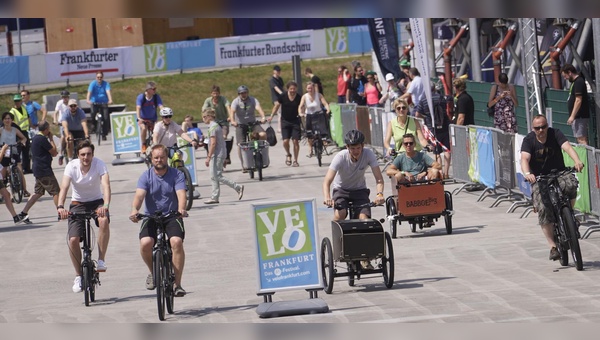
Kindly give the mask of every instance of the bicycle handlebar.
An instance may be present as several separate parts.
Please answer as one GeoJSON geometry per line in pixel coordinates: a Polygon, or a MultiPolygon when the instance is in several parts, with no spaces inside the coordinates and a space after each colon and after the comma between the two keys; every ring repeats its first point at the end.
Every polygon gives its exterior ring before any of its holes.
{"type": "MultiPolygon", "coordinates": [[[[381,206],[384,204],[377,204],[374,202],[370,202],[362,204],[356,205],[353,204],[353,202],[347,202],[348,206],[347,208],[350,209],[359,209],[367,207],[372,207],[381,206]]],[[[335,203],[334,204],[333,206],[328,206],[328,208],[334,208],[334,207],[339,210],[341,209],[345,209],[339,204],[335,203]]]]}
{"type": "MultiPolygon", "coordinates": [[[[86,220],[95,218],[99,217],[97,213],[95,211],[87,212],[74,212],[68,211],[68,216],[73,219],[86,220]]],[[[61,220],[60,213],[58,217],[59,222],[61,220]]]]}
{"type": "Polygon", "coordinates": [[[165,214],[162,213],[162,211],[157,211],[153,214],[143,214],[139,213],[135,215],[138,220],[143,218],[147,218],[151,219],[155,221],[165,220],[174,216],[179,217],[183,215],[177,211],[170,211],[165,214]]]}
{"type": "Polygon", "coordinates": [[[565,169],[561,170],[553,169],[549,174],[541,175],[537,175],[536,177],[536,181],[552,179],[557,178],[567,173],[573,173],[577,172],[575,168],[573,167],[566,167],[565,169]]]}

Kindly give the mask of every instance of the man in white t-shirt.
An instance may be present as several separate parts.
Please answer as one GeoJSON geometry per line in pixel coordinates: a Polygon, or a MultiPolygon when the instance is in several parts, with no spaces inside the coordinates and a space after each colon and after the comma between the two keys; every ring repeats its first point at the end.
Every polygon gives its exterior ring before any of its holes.
{"type": "MultiPolygon", "coordinates": [[[[76,213],[97,211],[98,217],[96,224],[99,228],[98,237],[98,261],[96,271],[104,273],[107,269],[105,258],[110,235],[109,224],[110,220],[109,211],[109,206],[111,198],[111,190],[108,171],[104,162],[98,158],[94,158],[94,145],[87,139],[78,144],[76,150],[77,158],[68,163],[65,168],[60,190],[57,209],[61,219],[67,219],[69,211],[76,213]],[[67,193],[72,184],[72,191],[71,203],[68,211],[64,207],[67,193]]],[[[80,240],[84,234],[85,222],[79,219],[69,219],[68,233],[69,239],[70,256],[77,275],[74,281],[73,289],[75,293],[81,292],[81,262],[82,256],[80,246],[80,240]]]]}

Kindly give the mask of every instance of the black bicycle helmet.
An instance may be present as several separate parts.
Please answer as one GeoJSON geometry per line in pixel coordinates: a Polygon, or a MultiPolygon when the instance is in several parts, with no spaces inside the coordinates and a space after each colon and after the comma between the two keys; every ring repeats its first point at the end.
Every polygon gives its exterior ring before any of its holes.
{"type": "Polygon", "coordinates": [[[249,90],[247,86],[243,85],[242,85],[240,86],[239,86],[237,90],[238,94],[245,92],[249,92],[249,90]]]}
{"type": "Polygon", "coordinates": [[[60,92],[61,97],[65,97],[70,95],[70,92],[66,90],[64,90],[60,92]]]}
{"type": "Polygon", "coordinates": [[[363,144],[365,139],[365,137],[363,133],[357,130],[351,130],[347,132],[345,136],[344,141],[346,145],[352,145],[363,144]]]}

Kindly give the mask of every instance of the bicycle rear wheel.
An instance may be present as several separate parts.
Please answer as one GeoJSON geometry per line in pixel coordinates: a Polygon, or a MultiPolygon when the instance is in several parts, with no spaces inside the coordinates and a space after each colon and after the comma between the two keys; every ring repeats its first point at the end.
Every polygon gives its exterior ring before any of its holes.
{"type": "Polygon", "coordinates": [[[165,320],[165,283],[163,257],[161,251],[157,250],[153,252],[153,270],[154,280],[157,297],[158,316],[161,321],[165,320]]]}
{"type": "Polygon", "coordinates": [[[577,228],[574,219],[573,215],[568,207],[563,207],[561,210],[561,214],[567,236],[568,241],[570,245],[570,250],[571,254],[576,266],[576,269],[579,271],[583,270],[583,263],[579,241],[577,237],[577,228]]]}
{"type": "Polygon", "coordinates": [[[23,194],[23,188],[22,184],[23,182],[23,178],[17,166],[12,166],[11,169],[10,178],[11,190],[13,198],[13,199],[16,203],[20,203],[22,202],[23,194]]]}
{"type": "Polygon", "coordinates": [[[176,168],[183,173],[185,178],[186,192],[186,210],[190,210],[193,204],[193,200],[194,188],[192,182],[191,176],[188,170],[185,166],[180,166],[176,168]]]}

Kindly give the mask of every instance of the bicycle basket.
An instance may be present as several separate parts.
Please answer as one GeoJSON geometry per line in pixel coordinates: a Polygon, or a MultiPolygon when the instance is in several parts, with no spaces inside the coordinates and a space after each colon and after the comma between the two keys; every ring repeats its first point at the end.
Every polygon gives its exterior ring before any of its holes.
{"type": "MultiPolygon", "coordinates": [[[[240,148],[242,157],[242,167],[245,169],[254,169],[255,167],[253,153],[253,142],[243,142],[238,144],[240,148]]],[[[269,143],[263,140],[259,140],[259,147],[263,162],[263,168],[267,168],[270,163],[268,149],[269,151],[269,143]]]]}

